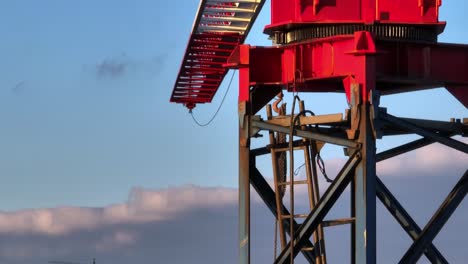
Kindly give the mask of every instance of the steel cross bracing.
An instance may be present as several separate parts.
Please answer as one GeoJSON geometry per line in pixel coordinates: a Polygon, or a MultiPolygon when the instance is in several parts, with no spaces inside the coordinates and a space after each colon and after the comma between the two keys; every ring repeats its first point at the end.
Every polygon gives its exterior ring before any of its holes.
{"type": "MultiPolygon", "coordinates": [[[[371,102],[362,101],[358,89],[351,89],[351,108],[347,117],[340,121],[336,116],[330,115],[302,118],[302,124],[333,126],[330,130],[299,126],[294,127],[294,134],[307,140],[319,140],[326,143],[345,147],[349,155],[349,159],[327,190],[302,224],[294,223],[295,237],[293,245],[289,241],[274,263],[289,263],[298,253],[302,253],[309,263],[318,263],[314,251],[303,251],[302,248],[315,248],[311,236],[321,224],[329,222],[324,220],[327,214],[348,185],[352,184],[353,192],[351,221],[334,221],[338,224],[351,224],[353,231],[352,246],[353,263],[376,263],[375,232],[376,219],[375,212],[375,203],[377,197],[414,242],[399,263],[416,263],[423,254],[433,263],[449,263],[440,251],[433,245],[432,241],[464,198],[468,190],[468,169],[449,194],[439,209],[424,228],[420,228],[391,192],[377,176],[375,168],[376,163],[437,142],[462,152],[468,155],[468,145],[450,138],[455,135],[468,135],[468,119],[447,122],[396,117],[386,113],[386,109],[378,106],[378,95],[371,95],[371,102]],[[418,134],[424,138],[375,154],[375,141],[377,137],[396,134],[418,134]],[[356,134],[349,132],[354,128],[358,130],[356,134]],[[353,113],[359,114],[353,117],[353,113]]],[[[249,263],[250,235],[249,214],[250,208],[247,178],[276,218],[278,214],[278,202],[273,191],[256,167],[255,162],[257,156],[269,154],[268,148],[250,149],[250,140],[261,130],[284,133],[290,129],[286,123],[276,120],[264,120],[252,110],[261,108],[256,104],[266,101],[264,97],[253,96],[260,87],[250,90],[249,100],[239,102],[239,112],[241,120],[240,133],[240,180],[246,184],[240,186],[239,194],[242,202],[240,209],[241,241],[241,263],[249,263]]],[[[291,223],[283,218],[282,223],[288,232],[291,223]]],[[[274,98],[272,92],[267,98],[274,98]]],[[[283,210],[287,211],[284,205],[280,204],[283,210]]]]}
{"type": "Polygon", "coordinates": [[[240,45],[227,62],[232,67],[239,68],[239,143],[239,189],[240,263],[250,263],[250,194],[249,181],[277,218],[285,206],[275,198],[274,191],[266,187],[260,171],[255,166],[255,156],[270,154],[271,146],[250,150],[250,142],[257,133],[262,130],[293,135],[314,142],[322,142],[344,147],[351,158],[302,223],[279,221],[293,238],[284,247],[274,263],[289,263],[301,252],[310,263],[319,263],[316,251],[304,251],[303,248],[316,248],[311,238],[320,226],[328,227],[325,217],[347,185],[351,185],[351,216],[346,220],[332,221],[338,224],[350,224],[352,229],[351,247],[352,263],[376,264],[376,199],[378,198],[402,226],[414,243],[402,257],[400,263],[415,263],[423,254],[433,263],[448,263],[442,253],[433,245],[432,241],[464,198],[468,188],[467,178],[465,174],[426,226],[420,227],[376,175],[376,163],[436,142],[468,154],[468,145],[451,138],[453,135],[468,135],[468,119],[455,119],[449,122],[395,117],[379,106],[380,94],[385,94],[426,89],[443,86],[453,93],[462,104],[467,105],[468,69],[468,46],[430,43],[398,43],[390,41],[376,42],[369,32],[356,32],[354,36],[341,36],[279,47],[264,48],[240,45]],[[265,120],[255,115],[283,89],[304,92],[345,91],[350,106],[344,119],[339,115],[330,115],[299,118],[301,125],[315,125],[310,127],[297,126],[291,127],[288,118],[265,120]],[[375,153],[376,139],[387,135],[417,134],[423,138],[381,153],[375,153]],[[454,71],[443,67],[448,61],[461,67],[454,71]],[[320,54],[331,59],[326,61],[310,54],[320,54]]]}
{"type": "Polygon", "coordinates": [[[236,49],[238,45],[243,43],[258,14],[265,0],[202,0],[200,4],[177,79],[174,86],[170,101],[177,103],[182,103],[190,109],[199,103],[205,103],[210,102],[218,89],[227,71],[223,66],[232,52],[236,49]]]}

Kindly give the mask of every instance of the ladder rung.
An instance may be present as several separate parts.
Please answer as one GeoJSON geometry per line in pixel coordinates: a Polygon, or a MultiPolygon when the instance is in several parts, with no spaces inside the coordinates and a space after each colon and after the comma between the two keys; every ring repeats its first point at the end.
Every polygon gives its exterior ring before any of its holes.
{"type": "Polygon", "coordinates": [[[315,250],[314,247],[305,247],[300,250],[302,251],[314,251],[315,250]]]}
{"type": "MultiPolygon", "coordinates": [[[[309,181],[307,180],[303,180],[299,181],[294,181],[294,184],[309,184],[309,181]]],[[[282,182],[278,183],[278,186],[291,185],[291,182],[289,181],[285,182],[282,182]]]]}
{"type": "MultiPolygon", "coordinates": [[[[306,218],[308,215],[309,214],[294,214],[294,218],[306,218]]],[[[289,218],[292,216],[288,214],[289,215],[280,215],[280,218],[289,218]]]]}
{"type": "MultiPolygon", "coordinates": [[[[271,148],[271,152],[272,151],[276,153],[286,152],[290,151],[290,148],[288,147],[273,148],[275,147],[271,148]]],[[[297,151],[295,150],[301,150],[305,149],[306,145],[301,145],[303,146],[295,146],[294,145],[293,150],[297,151]]]]}
{"type": "Polygon", "coordinates": [[[354,223],[355,222],[355,218],[342,218],[344,219],[326,220],[322,222],[322,226],[327,227],[342,225],[354,223]]]}

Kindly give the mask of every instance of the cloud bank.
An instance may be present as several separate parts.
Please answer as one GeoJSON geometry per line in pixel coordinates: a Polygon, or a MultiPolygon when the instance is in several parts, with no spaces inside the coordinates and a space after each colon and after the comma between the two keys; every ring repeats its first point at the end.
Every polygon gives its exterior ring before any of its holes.
{"type": "MultiPolygon", "coordinates": [[[[98,263],[124,264],[130,263],[237,263],[238,234],[237,190],[223,187],[213,188],[194,186],[182,187],[154,190],[139,187],[131,189],[127,202],[98,208],[68,207],[26,210],[0,213],[0,263],[11,264],[37,264],[53,260],[89,263],[94,256],[98,263]]],[[[413,153],[389,160],[379,167],[379,172],[387,186],[391,189],[419,224],[423,227],[464,171],[468,162],[466,155],[451,151],[440,145],[433,145],[413,153]],[[408,174],[400,175],[403,168],[408,174]]],[[[264,263],[273,259],[274,220],[271,214],[256,195],[252,194],[253,198],[251,211],[252,231],[252,263],[264,263]]],[[[411,240],[379,204],[378,249],[379,263],[396,263],[409,247],[411,240]]],[[[465,201],[434,242],[451,263],[464,263],[468,256],[464,246],[468,242],[465,236],[460,236],[460,229],[468,220],[468,207],[465,201]]],[[[326,229],[326,240],[330,263],[346,263],[349,257],[348,242],[349,226],[326,229]]],[[[349,217],[349,194],[345,194],[325,219],[349,217]]],[[[338,170],[343,160],[326,161],[332,177],[338,170]]],[[[300,197],[305,194],[300,192],[298,209],[306,207],[306,200],[300,197]]],[[[299,255],[297,263],[305,263],[299,255]]],[[[322,189],[329,185],[323,183],[322,189]]],[[[423,258],[420,263],[426,263],[423,258]]]]}
{"type": "Polygon", "coordinates": [[[219,206],[232,205],[237,204],[237,190],[225,188],[208,188],[192,186],[183,187],[160,190],[149,190],[139,187],[131,190],[128,201],[122,204],[116,204],[101,208],[65,207],[46,209],[34,209],[0,213],[0,234],[20,234],[63,235],[82,230],[88,230],[116,224],[131,224],[144,223],[167,220],[175,217],[179,214],[189,211],[193,208],[215,208],[219,206]]]}

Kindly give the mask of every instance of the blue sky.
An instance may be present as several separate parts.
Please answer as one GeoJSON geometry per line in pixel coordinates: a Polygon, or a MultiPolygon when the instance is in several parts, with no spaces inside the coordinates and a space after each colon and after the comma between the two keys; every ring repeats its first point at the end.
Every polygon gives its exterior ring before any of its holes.
{"type": "MultiPolygon", "coordinates": [[[[151,189],[166,189],[189,184],[232,188],[237,186],[237,89],[235,82],[221,111],[209,128],[199,128],[193,123],[187,110],[180,105],[170,104],[169,98],[185,48],[199,1],[102,0],[98,1],[28,0],[2,1],[0,5],[0,73],[0,132],[0,161],[1,192],[0,210],[12,212],[29,208],[53,208],[59,206],[102,207],[126,202],[131,189],[139,186],[151,189]]],[[[467,110],[443,89],[428,91],[382,98],[382,106],[386,106],[396,115],[447,120],[452,117],[466,117],[467,110]]],[[[468,43],[468,33],[466,29],[466,0],[443,1],[440,19],[449,21],[445,32],[439,39],[443,42],[468,43]]],[[[311,109],[318,114],[343,112],[346,106],[344,95],[303,95],[311,109]]],[[[268,24],[269,16],[267,3],[247,41],[258,46],[271,44],[261,32],[264,25],[268,24]]],[[[193,114],[202,122],[209,119],[215,111],[226,88],[226,82],[212,104],[197,106],[193,114]]],[[[379,143],[379,149],[385,149],[409,138],[396,139],[391,138],[379,143]]],[[[323,155],[328,159],[336,158],[342,151],[331,148],[323,155]]]]}

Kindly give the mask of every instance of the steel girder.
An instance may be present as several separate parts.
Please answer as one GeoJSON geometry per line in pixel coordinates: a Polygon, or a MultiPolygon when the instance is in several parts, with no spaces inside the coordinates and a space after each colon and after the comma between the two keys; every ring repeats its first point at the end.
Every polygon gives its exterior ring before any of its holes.
{"type": "Polygon", "coordinates": [[[240,45],[231,55],[226,66],[232,68],[239,68],[241,72],[240,82],[241,98],[248,98],[248,88],[258,86],[279,86],[285,88],[289,91],[306,92],[345,92],[350,100],[350,92],[348,82],[349,75],[356,79],[360,85],[362,90],[361,94],[364,101],[368,101],[370,90],[376,89],[383,95],[442,87],[446,88],[462,103],[468,108],[468,45],[437,43],[413,43],[393,41],[374,41],[370,32],[361,31],[351,35],[344,35],[308,41],[289,45],[270,47],[255,47],[247,45],[240,45]],[[447,65],[458,65],[455,67],[447,67],[447,65]]]}
{"type": "Polygon", "coordinates": [[[382,115],[384,120],[400,127],[408,130],[414,133],[422,136],[445,145],[449,147],[460,151],[468,154],[468,145],[464,143],[438,134],[433,132],[426,129],[421,128],[415,125],[410,122],[400,119],[402,118],[397,118],[389,114],[382,115]]]}

